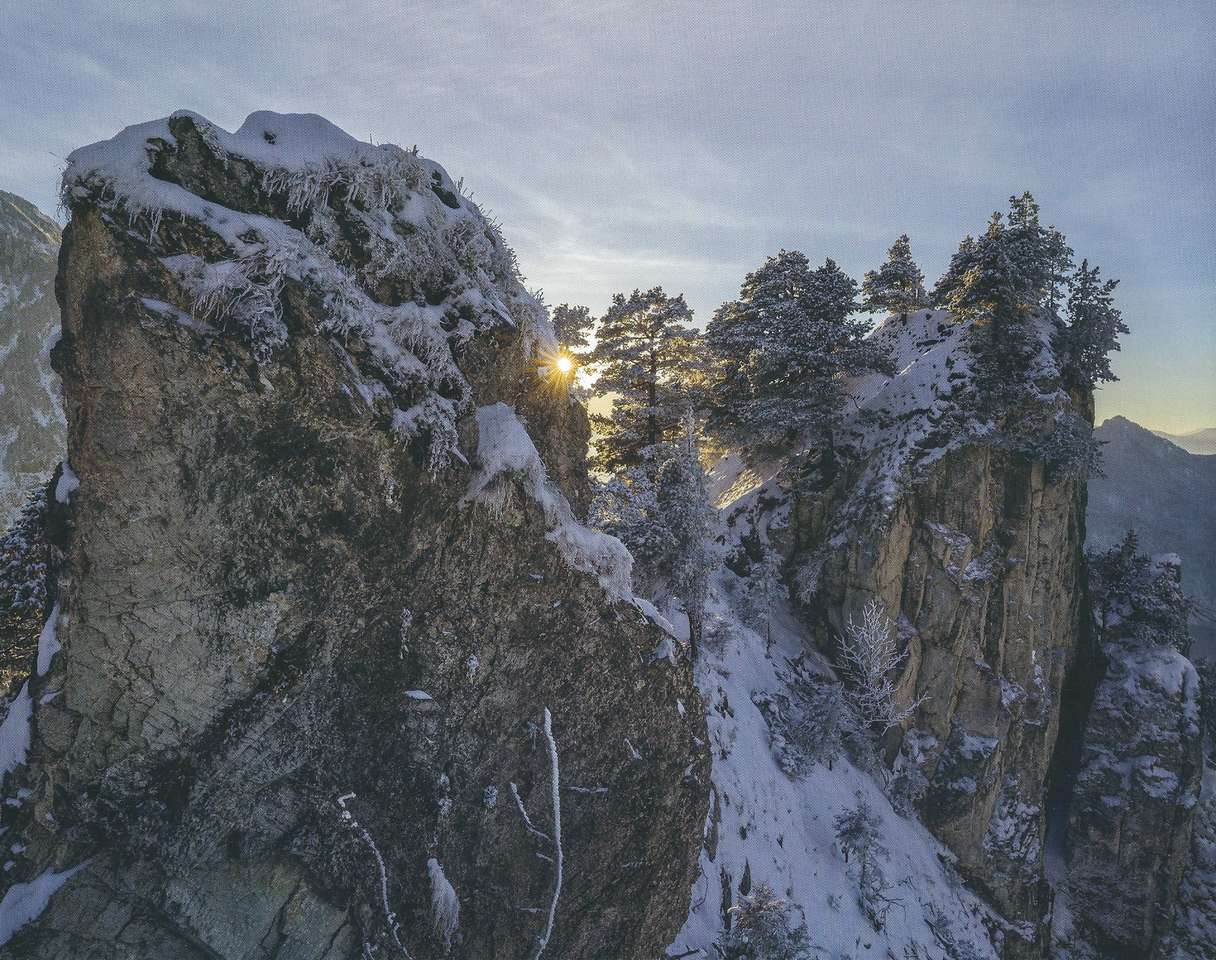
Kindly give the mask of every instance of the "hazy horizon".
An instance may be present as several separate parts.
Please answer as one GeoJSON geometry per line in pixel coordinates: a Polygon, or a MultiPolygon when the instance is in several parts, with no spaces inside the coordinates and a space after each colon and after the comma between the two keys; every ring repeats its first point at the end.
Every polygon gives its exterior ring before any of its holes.
{"type": "Polygon", "coordinates": [[[1097,391],[1097,420],[1120,414],[1153,429],[1178,434],[1216,425],[1216,340],[1211,323],[1216,290],[1216,104],[1216,13],[1208,4],[1180,3],[1151,14],[1134,5],[996,5],[967,11],[951,5],[829,7],[757,4],[719,8],[622,2],[566,10],[478,3],[429,8],[363,2],[344,15],[286,2],[164,5],[135,0],[122,7],[80,2],[0,13],[7,54],[0,75],[10,99],[0,111],[0,185],[52,212],[61,160],[74,147],[111,136],[127,125],[189,108],[232,130],[254,109],[320,113],[358,137],[414,145],[467,183],[476,199],[500,218],[531,285],[544,289],[548,302],[578,301],[601,313],[614,291],[657,285],[685,294],[702,325],[754,267],[781,247],[800,249],[818,263],[830,255],[856,278],[880,263],[893,237],[906,231],[928,280],[937,279],[963,234],[977,232],[1012,193],[1030,190],[1077,251],[1121,281],[1117,299],[1132,330],[1113,364],[1122,380],[1097,391]]]}

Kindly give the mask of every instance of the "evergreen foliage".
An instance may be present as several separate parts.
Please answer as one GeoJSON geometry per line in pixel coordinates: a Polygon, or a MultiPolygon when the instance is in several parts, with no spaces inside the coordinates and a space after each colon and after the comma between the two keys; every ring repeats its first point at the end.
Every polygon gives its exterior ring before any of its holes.
{"type": "Polygon", "coordinates": [[[551,314],[551,322],[559,344],[568,349],[580,349],[589,346],[589,336],[595,324],[588,307],[563,303],[554,308],[551,314]]]}
{"type": "Polygon", "coordinates": [[[660,286],[649,290],[615,295],[611,307],[598,324],[596,346],[587,357],[600,373],[596,385],[598,392],[613,395],[611,413],[591,417],[596,429],[594,459],[596,468],[609,472],[646,463],[657,466],[659,443],[677,441],[682,433],[682,418],[688,403],[688,380],[697,365],[696,332],[690,325],[693,314],[681,295],[669,298],[660,286]]]}
{"type": "Polygon", "coordinates": [[[1101,280],[1099,267],[1090,268],[1087,259],[1083,261],[1070,279],[1067,304],[1068,324],[1058,336],[1056,346],[1066,376],[1073,385],[1090,388],[1098,383],[1118,380],[1111,368],[1109,354],[1120,349],[1118,338],[1129,331],[1113,301],[1113,293],[1118,284],[1117,280],[1101,280]]]}
{"type": "Polygon", "coordinates": [[[850,318],[857,309],[857,284],[830,259],[813,271],[801,252],[782,250],[745,278],[738,299],[722,305],[706,328],[706,339],[715,365],[710,392],[710,428],[723,439],[756,453],[791,448],[801,439],[831,451],[846,399],[843,377],[872,370],[893,371],[886,351],[866,338],[867,324],[850,318]]]}
{"type": "Polygon", "coordinates": [[[46,510],[46,493],[40,488],[31,495],[22,511],[11,527],[0,539],[0,637],[35,635],[40,631],[48,611],[47,578],[52,551],[45,534],[46,510]]]}
{"type": "Polygon", "coordinates": [[[721,960],[802,960],[811,956],[811,944],[805,923],[794,924],[789,906],[784,899],[778,898],[769,883],[759,882],[750,894],[741,894],[738,903],[731,908],[732,928],[716,945],[721,960]]]}
{"type": "Polygon", "coordinates": [[[1134,530],[1129,530],[1122,541],[1105,551],[1087,553],[1089,583],[1095,620],[1105,637],[1118,639],[1145,646],[1173,646],[1186,656],[1189,652],[1191,643],[1188,625],[1192,604],[1182,590],[1180,568],[1176,556],[1168,555],[1152,558],[1140,552],[1138,538],[1134,530]]]}
{"type": "Polygon", "coordinates": [[[880,863],[890,854],[879,840],[880,822],[865,796],[859,793],[857,806],[841,813],[833,820],[838,846],[858,886],[858,903],[875,930],[881,930],[890,907],[894,901],[887,894],[890,889],[880,863]]]}
{"type": "Polygon", "coordinates": [[[923,274],[912,258],[909,237],[903,233],[889,249],[886,260],[877,270],[866,272],[862,285],[863,309],[875,313],[897,313],[906,318],[908,313],[927,305],[928,297],[925,290],[923,274]]]}

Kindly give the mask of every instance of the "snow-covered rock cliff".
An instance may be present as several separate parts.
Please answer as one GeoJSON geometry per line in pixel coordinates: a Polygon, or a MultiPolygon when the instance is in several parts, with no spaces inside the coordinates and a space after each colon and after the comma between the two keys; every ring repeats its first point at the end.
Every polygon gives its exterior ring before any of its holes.
{"type": "Polygon", "coordinates": [[[15,746],[4,782],[4,830],[14,864],[3,874],[2,956],[48,958],[523,957],[653,959],[676,933],[686,915],[708,794],[705,724],[689,670],[653,656],[665,636],[629,595],[629,557],[619,543],[578,523],[586,498],[586,415],[544,361],[553,341],[543,308],[525,291],[503,238],[440,166],[395,146],[360,143],[318,117],[254,113],[234,135],[185,112],[73,153],[63,188],[70,213],[59,279],[64,335],[52,358],[65,383],[69,460],[48,523],[62,556],[44,671],[32,668],[0,740],[15,746]]]}

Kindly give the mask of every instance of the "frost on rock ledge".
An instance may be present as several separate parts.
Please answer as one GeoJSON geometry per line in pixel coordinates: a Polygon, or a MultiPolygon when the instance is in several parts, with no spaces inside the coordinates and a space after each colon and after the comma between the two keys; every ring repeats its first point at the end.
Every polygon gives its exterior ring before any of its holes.
{"type": "Polygon", "coordinates": [[[566,498],[549,480],[544,466],[527,430],[510,406],[499,402],[478,408],[476,414],[478,433],[477,470],[469,484],[466,498],[485,505],[492,514],[500,513],[508,503],[514,489],[510,478],[517,478],[528,496],[542,507],[548,528],[546,539],[556,544],[565,561],[574,569],[595,575],[606,592],[615,599],[633,601],[631,579],[632,557],[618,538],[588,528],[577,521],[566,498]]]}
{"type": "Polygon", "coordinates": [[[470,409],[471,388],[454,360],[453,348],[484,330],[504,326],[518,328],[525,352],[555,346],[545,308],[522,286],[514,255],[496,228],[439,165],[395,145],[360,142],[317,115],[252,113],[236,133],[229,133],[196,114],[181,111],[167,118],[128,127],[114,138],[73,151],[61,182],[63,206],[74,213],[94,207],[115,232],[145,241],[187,295],[187,302],[171,305],[224,332],[243,335],[259,364],[271,364],[290,336],[284,317],[284,291],[293,287],[320,310],[320,331],[348,363],[357,395],[404,441],[425,441],[432,471],[458,457],[456,420],[470,409]]]}

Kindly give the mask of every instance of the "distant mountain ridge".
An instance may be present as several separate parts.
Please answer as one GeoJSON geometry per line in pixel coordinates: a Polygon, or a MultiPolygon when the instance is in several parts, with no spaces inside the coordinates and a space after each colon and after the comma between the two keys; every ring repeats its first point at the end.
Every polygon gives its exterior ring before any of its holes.
{"type": "Polygon", "coordinates": [[[0,190],[0,530],[7,528],[32,487],[45,480],[62,454],[66,424],[61,404],[58,381],[50,368],[49,351],[59,331],[59,312],[53,289],[60,241],[60,227],[26,200],[0,190]]]}
{"type": "Polygon", "coordinates": [[[1142,548],[1147,553],[1176,552],[1182,557],[1183,589],[1197,600],[1201,622],[1194,632],[1206,638],[1216,617],[1216,506],[1216,457],[1193,453],[1124,417],[1112,417],[1095,430],[1096,437],[1103,442],[1103,477],[1090,479],[1087,518],[1087,545],[1101,549],[1118,541],[1128,529],[1136,529],[1142,548]]]}
{"type": "Polygon", "coordinates": [[[1216,455],[1216,427],[1208,427],[1181,434],[1173,434],[1162,431],[1151,431],[1157,436],[1166,439],[1185,450],[1193,454],[1204,455],[1216,455]]]}

